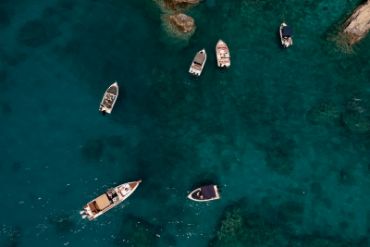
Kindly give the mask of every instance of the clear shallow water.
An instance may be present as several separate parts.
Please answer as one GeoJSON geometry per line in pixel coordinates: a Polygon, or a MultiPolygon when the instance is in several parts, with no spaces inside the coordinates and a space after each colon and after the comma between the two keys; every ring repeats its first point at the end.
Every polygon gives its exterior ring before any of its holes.
{"type": "Polygon", "coordinates": [[[0,165],[2,200],[0,246],[230,246],[313,246],[368,246],[369,220],[369,114],[369,38],[355,47],[354,54],[346,54],[340,51],[329,38],[359,1],[208,1],[189,11],[197,23],[197,31],[188,43],[171,38],[162,30],[160,9],[150,1],[50,1],[37,2],[24,0],[18,2],[4,1],[0,2],[1,58],[0,81],[1,147],[3,159],[0,165]],[[144,180],[137,192],[125,203],[93,222],[82,221],[77,211],[88,201],[110,186],[140,178],[144,180]],[[222,200],[204,206],[187,201],[186,195],[194,186],[208,181],[218,183],[222,188],[222,200]],[[120,82],[122,92],[113,114],[106,118],[98,114],[97,109],[103,91],[114,79],[120,82]],[[229,44],[232,54],[232,68],[227,71],[217,71],[213,54],[214,44],[220,36],[229,44]],[[195,52],[204,47],[208,50],[209,58],[203,75],[198,79],[190,78],[186,72],[195,52]],[[276,30],[282,20],[292,23],[295,33],[294,46],[288,50],[280,49],[276,30]],[[231,207],[238,208],[242,224],[232,220],[233,228],[220,227],[231,207]],[[210,241],[226,231],[232,239],[210,241]]]}

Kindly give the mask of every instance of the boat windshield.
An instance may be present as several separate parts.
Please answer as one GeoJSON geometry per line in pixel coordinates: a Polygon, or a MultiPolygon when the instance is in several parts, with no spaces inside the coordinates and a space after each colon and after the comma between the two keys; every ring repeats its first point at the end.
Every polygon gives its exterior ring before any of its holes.
{"type": "Polygon", "coordinates": [[[106,193],[108,197],[111,201],[115,201],[113,200],[118,196],[116,192],[112,189],[112,190],[107,191],[107,193],[106,193]]]}

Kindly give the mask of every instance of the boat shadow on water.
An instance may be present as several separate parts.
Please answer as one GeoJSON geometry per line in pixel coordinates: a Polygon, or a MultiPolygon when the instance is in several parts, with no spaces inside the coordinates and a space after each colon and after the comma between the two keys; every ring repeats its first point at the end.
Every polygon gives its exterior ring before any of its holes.
{"type": "Polygon", "coordinates": [[[193,189],[207,185],[211,184],[215,184],[219,185],[220,183],[220,182],[216,174],[212,173],[201,173],[192,180],[195,181],[199,181],[197,182],[192,184],[193,188],[193,189]]]}

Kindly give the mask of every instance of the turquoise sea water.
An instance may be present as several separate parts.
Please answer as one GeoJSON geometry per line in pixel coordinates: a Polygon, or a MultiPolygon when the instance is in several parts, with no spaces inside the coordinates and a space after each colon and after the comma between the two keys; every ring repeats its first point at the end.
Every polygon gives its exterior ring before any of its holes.
{"type": "Polygon", "coordinates": [[[258,0],[208,0],[186,12],[195,18],[197,30],[188,42],[171,37],[163,29],[160,9],[152,0],[122,0],[88,1],[56,0],[43,1],[21,0],[17,1],[1,0],[0,5],[0,57],[1,173],[0,247],[44,246],[308,246],[369,246],[370,218],[370,106],[369,67],[370,41],[367,37],[349,53],[342,52],[333,40],[343,21],[361,1],[352,0],[258,0]],[[82,220],[78,212],[85,203],[112,186],[137,179],[144,180],[135,194],[121,205],[93,222],[82,220]],[[194,203],[186,199],[187,193],[198,185],[212,182],[221,186],[222,200],[204,204],[194,203]],[[97,110],[103,92],[114,79],[120,83],[121,95],[111,116],[102,117],[97,110]],[[232,67],[226,71],[219,71],[215,66],[214,46],[219,38],[225,39],[231,49],[232,67]],[[195,52],[203,48],[208,50],[208,59],[203,76],[197,79],[188,76],[187,71],[195,52]],[[278,25],[284,20],[292,25],[295,31],[293,47],[285,50],[280,47],[277,33],[278,25]]]}

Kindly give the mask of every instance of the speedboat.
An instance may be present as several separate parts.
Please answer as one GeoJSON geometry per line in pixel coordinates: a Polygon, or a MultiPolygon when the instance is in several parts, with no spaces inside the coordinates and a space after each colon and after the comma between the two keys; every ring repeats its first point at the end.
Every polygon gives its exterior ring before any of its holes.
{"type": "Polygon", "coordinates": [[[110,114],[115,104],[118,97],[119,91],[119,87],[117,82],[114,82],[113,84],[109,86],[107,90],[105,91],[104,95],[100,104],[99,111],[103,113],[102,114],[108,113],[110,114]]]}
{"type": "Polygon", "coordinates": [[[293,32],[292,28],[285,23],[283,22],[280,26],[279,33],[281,41],[281,45],[282,44],[284,48],[287,48],[293,45],[293,40],[292,38],[293,32]]]}
{"type": "Polygon", "coordinates": [[[216,50],[217,66],[221,68],[226,68],[230,67],[231,63],[230,58],[230,54],[229,49],[227,45],[223,40],[219,40],[216,45],[216,50]]]}
{"type": "Polygon", "coordinates": [[[195,56],[189,69],[189,73],[196,76],[200,76],[201,74],[207,59],[207,55],[205,49],[200,50],[202,51],[197,52],[195,56]]]}
{"type": "Polygon", "coordinates": [[[85,205],[80,213],[82,218],[86,218],[91,221],[95,219],[109,210],[115,207],[128,198],[137,188],[141,182],[141,180],[137,180],[139,181],[130,182],[119,185],[113,188],[108,189],[105,193],[99,196],[85,205]]]}
{"type": "Polygon", "coordinates": [[[198,188],[192,191],[188,196],[189,199],[198,202],[206,202],[208,201],[220,199],[220,197],[217,185],[207,185],[198,188]]]}

